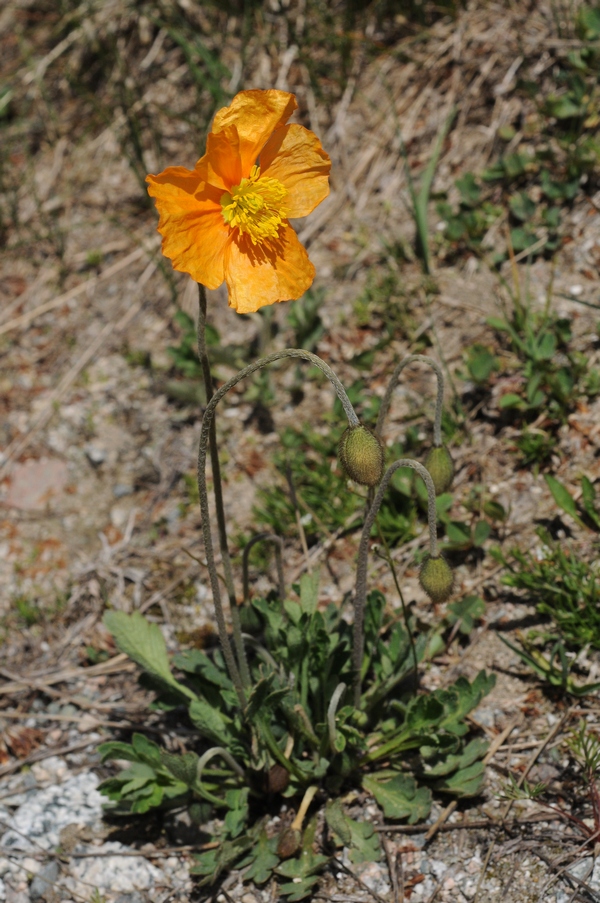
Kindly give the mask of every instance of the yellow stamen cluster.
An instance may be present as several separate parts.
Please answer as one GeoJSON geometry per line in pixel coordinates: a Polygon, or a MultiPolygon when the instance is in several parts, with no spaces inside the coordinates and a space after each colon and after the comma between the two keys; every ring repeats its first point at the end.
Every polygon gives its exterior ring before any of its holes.
{"type": "Polygon", "coordinates": [[[287,194],[287,189],[276,178],[261,177],[259,166],[253,166],[249,178],[243,178],[239,185],[233,187],[221,196],[222,215],[226,224],[233,228],[238,228],[241,233],[247,233],[254,245],[259,244],[268,239],[276,238],[287,214],[282,202],[287,194]]]}

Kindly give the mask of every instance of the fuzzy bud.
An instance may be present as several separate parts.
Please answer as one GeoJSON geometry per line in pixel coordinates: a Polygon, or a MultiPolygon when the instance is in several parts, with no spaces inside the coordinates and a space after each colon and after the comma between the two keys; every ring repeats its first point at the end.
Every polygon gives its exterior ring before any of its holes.
{"type": "Polygon", "coordinates": [[[432,478],[437,496],[445,492],[451,487],[454,476],[454,466],[452,458],[446,446],[431,447],[425,461],[425,466],[432,478]]]}
{"type": "Polygon", "coordinates": [[[359,484],[374,487],[381,481],[384,469],[384,454],[381,442],[373,432],[360,423],[358,426],[349,426],[343,434],[338,447],[338,454],[343,467],[350,478],[359,484]]]}
{"type": "Polygon", "coordinates": [[[290,826],[284,829],[278,837],[277,854],[281,859],[286,859],[296,854],[302,845],[302,832],[290,826]]]}
{"type": "Polygon", "coordinates": [[[421,585],[424,590],[434,603],[441,603],[447,600],[451,596],[454,586],[454,575],[451,568],[443,557],[439,556],[437,557],[428,557],[423,563],[420,570],[419,578],[421,585]]]}

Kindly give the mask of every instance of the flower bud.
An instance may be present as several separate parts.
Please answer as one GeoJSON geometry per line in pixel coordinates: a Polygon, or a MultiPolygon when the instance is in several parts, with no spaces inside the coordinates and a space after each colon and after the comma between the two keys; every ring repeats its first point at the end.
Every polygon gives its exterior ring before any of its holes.
{"type": "Polygon", "coordinates": [[[428,557],[423,563],[420,570],[419,578],[421,585],[424,590],[434,603],[440,603],[445,601],[449,598],[453,591],[454,585],[454,575],[452,570],[444,558],[440,556],[436,557],[428,557]]]}
{"type": "Polygon", "coordinates": [[[454,476],[454,466],[452,458],[446,446],[431,447],[425,461],[425,466],[432,478],[434,484],[436,495],[446,492],[451,487],[454,476]]]}
{"type": "Polygon", "coordinates": [[[338,454],[343,467],[350,478],[359,484],[374,487],[379,483],[383,475],[384,467],[384,453],[380,439],[370,430],[360,423],[358,426],[349,426],[343,434],[338,447],[338,454]]]}
{"type": "Polygon", "coordinates": [[[281,859],[286,859],[296,854],[302,845],[302,832],[290,826],[284,829],[278,837],[277,854],[281,859]]]}

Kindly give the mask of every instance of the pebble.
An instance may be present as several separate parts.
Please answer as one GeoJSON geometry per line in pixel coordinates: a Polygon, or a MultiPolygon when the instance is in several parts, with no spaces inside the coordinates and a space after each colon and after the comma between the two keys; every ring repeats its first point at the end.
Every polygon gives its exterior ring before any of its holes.
{"type": "Polygon", "coordinates": [[[65,760],[59,757],[50,757],[43,762],[34,764],[30,773],[6,783],[14,786],[15,794],[9,801],[17,806],[13,812],[9,806],[0,807],[0,831],[5,825],[7,829],[0,837],[0,903],[42,903],[57,900],[67,903],[74,900],[89,900],[90,887],[96,888],[107,903],[147,903],[146,892],[150,892],[154,903],[161,903],[178,894],[187,899],[192,888],[187,862],[175,856],[160,861],[160,869],[141,852],[116,841],[101,842],[106,829],[102,813],[107,800],[98,791],[99,777],[91,771],[74,774],[65,760]],[[63,865],[53,858],[45,861],[36,854],[45,849],[53,853],[58,846],[65,851],[67,858],[63,865]],[[68,858],[73,849],[98,855],[68,858]],[[74,833],[73,844],[67,843],[68,832],[74,833]],[[12,852],[31,854],[11,856],[12,852]],[[33,785],[23,778],[32,778],[33,785]]]}
{"type": "Polygon", "coordinates": [[[31,901],[36,901],[45,898],[51,892],[59,876],[59,865],[57,861],[52,861],[43,866],[39,870],[33,879],[29,888],[29,896],[31,901]]]}
{"type": "Polygon", "coordinates": [[[102,464],[106,459],[106,451],[98,446],[90,445],[85,445],[84,450],[86,456],[92,465],[96,467],[102,464]]]}

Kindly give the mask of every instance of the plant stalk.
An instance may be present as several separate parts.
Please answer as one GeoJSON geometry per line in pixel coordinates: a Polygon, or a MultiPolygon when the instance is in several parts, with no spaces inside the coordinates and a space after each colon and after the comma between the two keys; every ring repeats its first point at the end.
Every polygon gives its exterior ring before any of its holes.
{"type": "Polygon", "coordinates": [[[414,362],[421,362],[427,364],[434,370],[437,380],[437,388],[433,435],[434,446],[438,447],[442,446],[441,431],[441,423],[443,407],[444,387],[444,379],[441,367],[435,360],[425,355],[413,354],[402,359],[395,368],[391,377],[379,410],[375,431],[380,437],[383,430],[385,419],[389,411],[392,395],[398,383],[401,372],[408,365],[414,362]]]}

